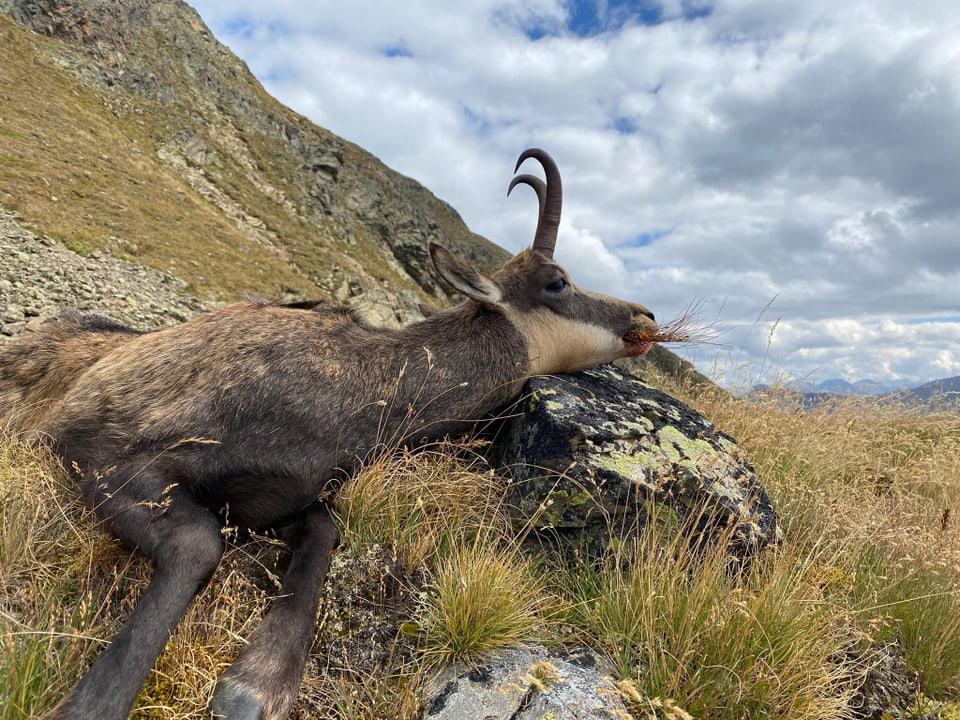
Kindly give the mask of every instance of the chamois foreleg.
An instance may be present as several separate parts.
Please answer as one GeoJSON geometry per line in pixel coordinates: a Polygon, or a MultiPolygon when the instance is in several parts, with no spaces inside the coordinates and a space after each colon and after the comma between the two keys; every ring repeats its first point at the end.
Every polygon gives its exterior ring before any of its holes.
{"type": "Polygon", "coordinates": [[[280,594],[235,661],[218,682],[210,705],[214,716],[237,720],[272,720],[286,717],[296,697],[307,657],[314,635],[314,626],[323,582],[329,569],[331,553],[338,541],[338,534],[329,511],[324,504],[316,503],[308,508],[296,521],[281,529],[281,536],[290,545],[292,553],[288,569],[284,576],[280,594]]]}
{"type": "Polygon", "coordinates": [[[212,573],[220,559],[223,547],[219,522],[214,514],[163,473],[143,463],[131,463],[88,485],[87,501],[93,504],[98,515],[105,520],[115,536],[151,559],[154,566],[153,577],[123,627],[77,685],[50,714],[58,720],[125,720],[147,676],[193,598],[212,573]]]}

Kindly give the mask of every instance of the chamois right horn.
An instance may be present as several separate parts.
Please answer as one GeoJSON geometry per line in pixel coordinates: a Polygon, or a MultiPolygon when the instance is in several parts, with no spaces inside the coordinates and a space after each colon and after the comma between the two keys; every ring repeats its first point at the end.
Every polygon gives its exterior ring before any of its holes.
{"type": "Polygon", "coordinates": [[[509,196],[514,188],[520,184],[525,184],[533,188],[537,195],[539,203],[538,228],[542,222],[546,200],[546,185],[543,180],[535,176],[528,174],[522,174],[514,177],[511,182],[508,188],[507,195],[509,196]]]}
{"type": "Polygon", "coordinates": [[[507,193],[518,183],[528,184],[536,190],[540,204],[540,213],[532,249],[552,259],[556,243],[560,220],[562,204],[562,184],[558,167],[552,157],[544,150],[537,148],[530,148],[522,152],[515,166],[515,173],[525,160],[532,157],[539,161],[545,172],[546,183],[530,175],[521,175],[514,178],[507,193]]]}

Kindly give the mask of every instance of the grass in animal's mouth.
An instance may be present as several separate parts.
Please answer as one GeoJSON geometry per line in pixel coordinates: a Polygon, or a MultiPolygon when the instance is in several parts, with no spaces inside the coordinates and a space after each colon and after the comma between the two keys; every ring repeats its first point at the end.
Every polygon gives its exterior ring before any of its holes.
{"type": "Polygon", "coordinates": [[[634,343],[695,343],[699,344],[710,343],[716,339],[716,333],[710,325],[704,325],[699,320],[701,308],[697,305],[691,305],[675,318],[667,322],[655,324],[653,328],[632,330],[623,338],[627,341],[634,343]]]}

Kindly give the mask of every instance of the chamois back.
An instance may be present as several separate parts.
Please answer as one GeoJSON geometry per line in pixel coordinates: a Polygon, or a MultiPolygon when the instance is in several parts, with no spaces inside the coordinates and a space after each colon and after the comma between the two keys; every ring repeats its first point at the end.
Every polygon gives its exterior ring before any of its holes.
{"type": "Polygon", "coordinates": [[[13,432],[29,431],[54,401],[62,397],[84,371],[121,345],[143,334],[103,316],[68,312],[56,319],[43,324],[38,331],[29,333],[0,349],[0,424],[13,432]]]}

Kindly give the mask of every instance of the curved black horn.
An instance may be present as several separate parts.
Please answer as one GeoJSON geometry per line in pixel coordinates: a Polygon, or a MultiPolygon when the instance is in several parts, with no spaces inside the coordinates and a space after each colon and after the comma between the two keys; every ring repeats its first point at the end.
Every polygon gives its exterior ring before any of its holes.
{"type": "Polygon", "coordinates": [[[528,174],[522,174],[514,177],[511,182],[508,188],[507,195],[509,196],[514,188],[519,184],[525,184],[533,188],[537,195],[539,203],[538,226],[541,224],[545,208],[547,187],[543,180],[535,176],[528,174]]]}
{"type": "MultiPolygon", "coordinates": [[[[532,157],[539,161],[544,170],[546,178],[545,188],[542,197],[537,185],[532,185],[541,199],[541,210],[533,245],[534,250],[551,258],[556,244],[562,205],[562,186],[559,170],[555,162],[549,154],[542,149],[532,148],[524,151],[520,155],[515,168],[515,173],[525,160],[532,157]]],[[[530,184],[529,180],[518,180],[522,175],[514,180],[530,184]]]]}

